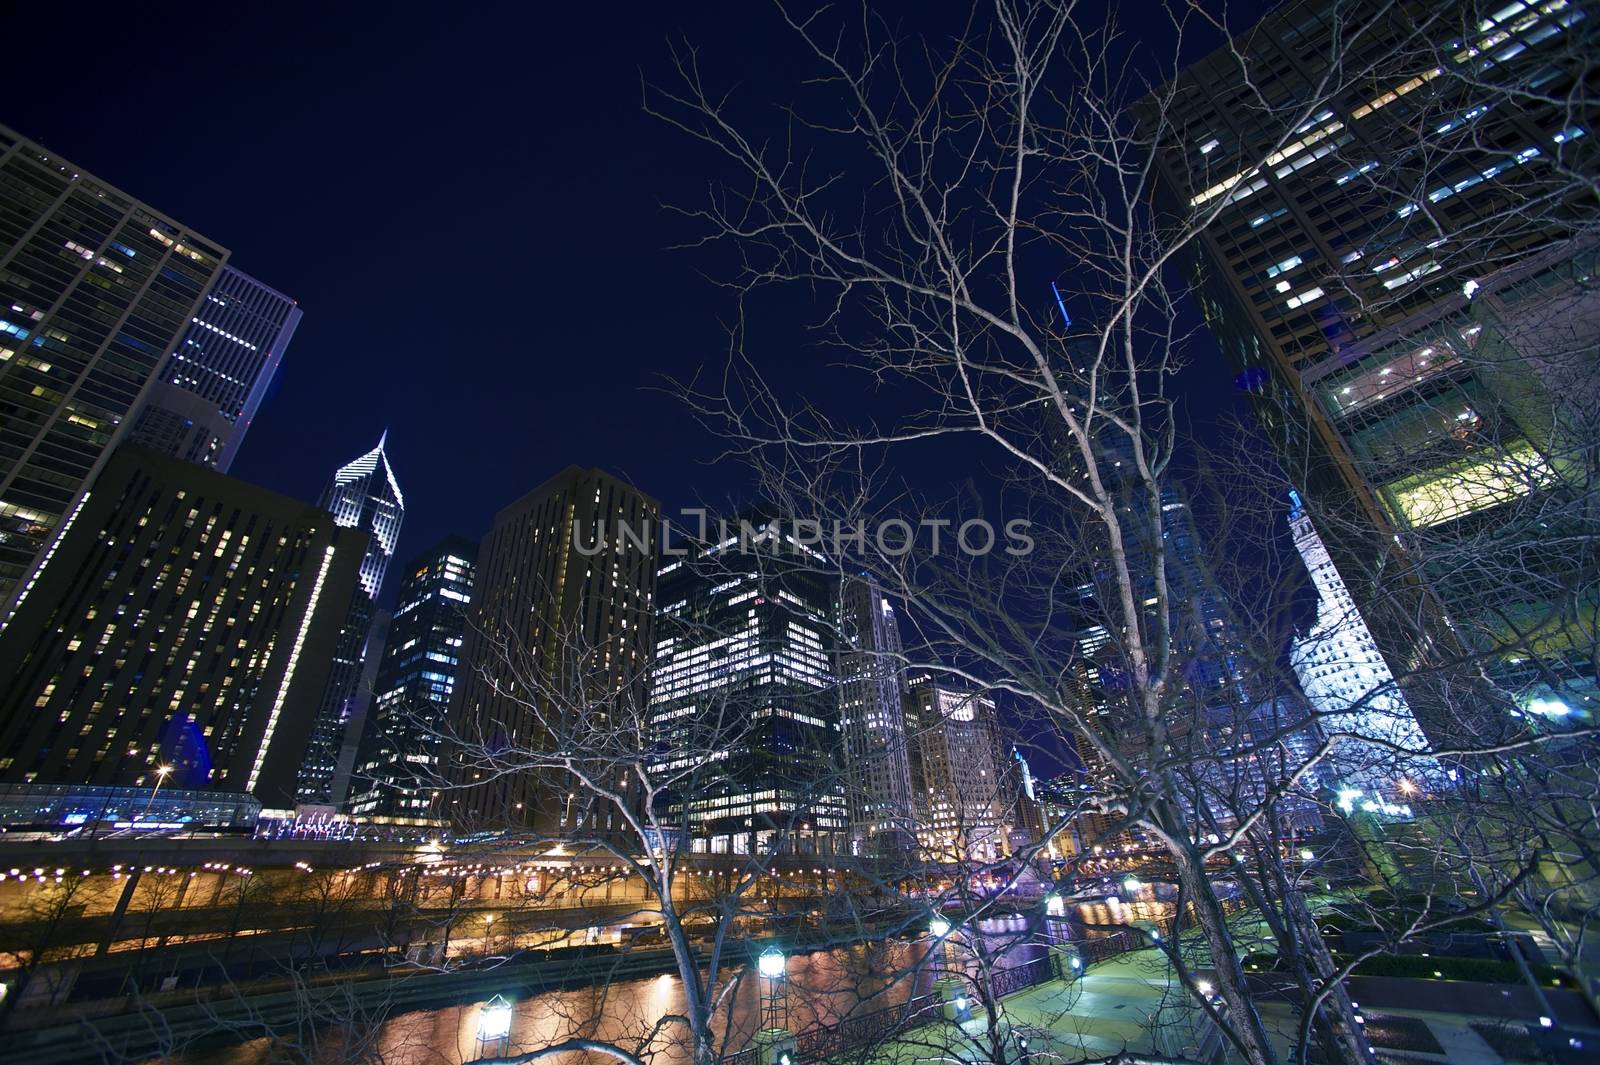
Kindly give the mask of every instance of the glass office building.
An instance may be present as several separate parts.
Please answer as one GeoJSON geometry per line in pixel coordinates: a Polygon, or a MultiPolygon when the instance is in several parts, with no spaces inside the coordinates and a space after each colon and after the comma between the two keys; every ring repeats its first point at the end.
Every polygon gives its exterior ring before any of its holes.
{"type": "Polygon", "coordinates": [[[357,815],[424,817],[432,815],[441,744],[440,733],[457,682],[476,570],[477,545],[453,535],[414,559],[405,569],[391,620],[350,790],[349,811],[357,815]]]}
{"type": "Polygon", "coordinates": [[[299,802],[316,805],[340,804],[349,778],[339,772],[348,731],[361,725],[368,695],[359,684],[369,647],[375,604],[396,545],[404,515],[404,499],[386,455],[386,432],[375,448],[338,469],[319,501],[339,526],[362,530],[370,537],[360,568],[360,585],[351,598],[320,705],[316,708],[312,731],[300,775],[299,802]]]}
{"type": "Polygon", "coordinates": [[[58,535],[70,524],[83,492],[129,429],[129,419],[193,322],[224,267],[228,251],[13,131],[0,126],[0,627],[6,623],[58,535]]]}
{"type": "Polygon", "coordinates": [[[228,265],[208,292],[138,412],[132,430],[135,442],[227,473],[303,315],[295,301],[228,265]]]}

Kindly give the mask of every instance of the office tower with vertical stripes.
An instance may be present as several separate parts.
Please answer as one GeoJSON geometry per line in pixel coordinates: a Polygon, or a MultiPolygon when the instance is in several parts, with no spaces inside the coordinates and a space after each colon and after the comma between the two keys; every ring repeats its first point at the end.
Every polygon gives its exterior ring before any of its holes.
{"type": "Polygon", "coordinates": [[[621,831],[616,809],[602,809],[559,772],[529,771],[495,774],[465,750],[548,753],[552,743],[577,742],[575,736],[552,736],[573,704],[582,704],[598,721],[616,712],[642,716],[654,628],[658,502],[627,483],[600,470],[569,467],[498,513],[479,550],[473,598],[450,719],[445,771],[456,787],[445,795],[439,812],[464,828],[530,829],[553,837],[621,831]]]}
{"type": "Polygon", "coordinates": [[[147,395],[134,421],[132,433],[136,443],[228,472],[303,314],[295,301],[228,265],[216,280],[147,395]]]}
{"type": "Polygon", "coordinates": [[[351,596],[320,705],[315,707],[314,720],[300,774],[298,802],[316,805],[339,804],[348,786],[353,749],[341,772],[341,753],[348,741],[357,743],[370,693],[362,691],[359,683],[367,653],[373,613],[390,559],[397,543],[405,510],[404,499],[387,457],[385,431],[375,448],[336,470],[319,503],[339,526],[367,531],[371,539],[361,562],[359,586],[351,596]]]}
{"type": "Polygon", "coordinates": [[[1288,519],[1295,544],[1318,595],[1315,622],[1292,641],[1290,659],[1304,694],[1318,714],[1321,730],[1347,738],[1331,752],[1323,775],[1332,786],[1374,792],[1380,799],[1404,802],[1405,796],[1392,790],[1411,775],[1395,768],[1431,767],[1431,760],[1420,756],[1429,746],[1372,634],[1297,493],[1288,519]],[[1354,737],[1371,740],[1372,745],[1352,741],[1354,737]]]}
{"type": "Polygon", "coordinates": [[[95,482],[80,512],[0,640],[0,781],[17,783],[165,787],[252,793],[269,807],[293,802],[296,772],[311,724],[305,709],[321,694],[368,539],[360,530],[341,528],[321,509],[144,448],[119,447],[95,482]]]}
{"type": "Polygon", "coordinates": [[[910,766],[903,691],[904,655],[896,612],[876,580],[868,575],[846,577],[841,584],[838,665],[840,692],[840,727],[848,773],[847,783],[852,846],[862,853],[902,850],[915,845],[910,766]]]}

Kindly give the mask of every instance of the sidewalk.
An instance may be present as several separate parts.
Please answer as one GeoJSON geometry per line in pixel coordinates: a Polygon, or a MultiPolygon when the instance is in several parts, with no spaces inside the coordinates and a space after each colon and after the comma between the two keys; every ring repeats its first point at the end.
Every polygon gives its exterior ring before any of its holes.
{"type": "MultiPolygon", "coordinates": [[[[1165,956],[1147,949],[1099,962],[1072,983],[1052,980],[1008,996],[999,1005],[1009,1062],[1023,1061],[1018,1037],[1027,1037],[1029,1065],[1044,1065],[1108,1057],[1119,1053],[1163,1059],[1195,1060],[1202,1029],[1201,1016],[1185,992],[1169,984],[1165,956]]],[[[1502,1065],[1506,1060],[1470,1025],[1485,1019],[1461,1013],[1382,1007],[1362,1009],[1380,1061],[1458,1065],[1502,1065]]],[[[872,1055],[874,1065],[915,1065],[932,1061],[971,1061],[987,1059],[985,1020],[978,1016],[962,1024],[960,1037],[946,1021],[907,1031],[872,1055]]],[[[1260,1002],[1258,1008],[1280,1061],[1291,1061],[1299,1023],[1286,1002],[1260,1002]]]]}

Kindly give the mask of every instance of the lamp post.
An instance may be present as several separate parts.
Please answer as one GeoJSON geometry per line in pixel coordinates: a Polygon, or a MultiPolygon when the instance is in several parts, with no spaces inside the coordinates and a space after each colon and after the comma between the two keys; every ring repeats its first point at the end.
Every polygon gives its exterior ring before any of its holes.
{"type": "Polygon", "coordinates": [[[936,913],[929,921],[929,932],[939,942],[942,953],[943,972],[934,983],[934,990],[939,1001],[943,1003],[943,1014],[946,1019],[960,1024],[970,1018],[970,1004],[964,990],[961,978],[957,975],[952,947],[949,938],[952,932],[952,924],[940,914],[936,913]]]}
{"type": "Polygon", "coordinates": [[[763,1009],[764,1026],[755,1033],[757,1065],[793,1065],[797,1055],[796,1042],[788,1030],[786,1010],[780,1018],[784,995],[783,981],[786,973],[786,956],[777,946],[769,946],[757,957],[757,970],[764,984],[763,1009]]]}
{"type": "Polygon", "coordinates": [[[929,920],[929,932],[938,943],[941,959],[947,967],[952,961],[950,945],[948,939],[952,929],[950,922],[941,915],[937,914],[929,920]]]}
{"type": "Polygon", "coordinates": [[[512,1012],[512,1005],[501,995],[497,994],[483,1006],[478,1018],[477,1043],[478,1057],[503,1056],[508,1052],[512,1012]]]}
{"type": "Polygon", "coordinates": [[[141,820],[148,815],[163,783],[169,774],[173,771],[173,767],[169,765],[164,765],[157,768],[158,781],[153,790],[141,815],[141,820]]]}
{"type": "Polygon", "coordinates": [[[757,963],[758,971],[764,981],[763,1010],[767,1029],[787,1029],[787,1015],[780,1017],[780,1010],[783,1003],[784,991],[783,982],[786,972],[786,955],[775,946],[770,946],[759,955],[757,963]]]}

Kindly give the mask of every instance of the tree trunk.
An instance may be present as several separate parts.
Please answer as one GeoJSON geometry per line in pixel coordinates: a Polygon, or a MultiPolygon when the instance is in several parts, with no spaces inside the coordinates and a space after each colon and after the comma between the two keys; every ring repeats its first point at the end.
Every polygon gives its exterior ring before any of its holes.
{"type": "Polygon", "coordinates": [[[1192,903],[1195,916],[1209,947],[1217,992],[1224,1002],[1234,1035],[1246,1060],[1251,1065],[1277,1065],[1277,1059],[1261,1019],[1252,1002],[1242,966],[1237,956],[1226,918],[1207,878],[1202,856],[1193,849],[1185,847],[1177,850],[1173,855],[1179,876],[1192,903]]]}

